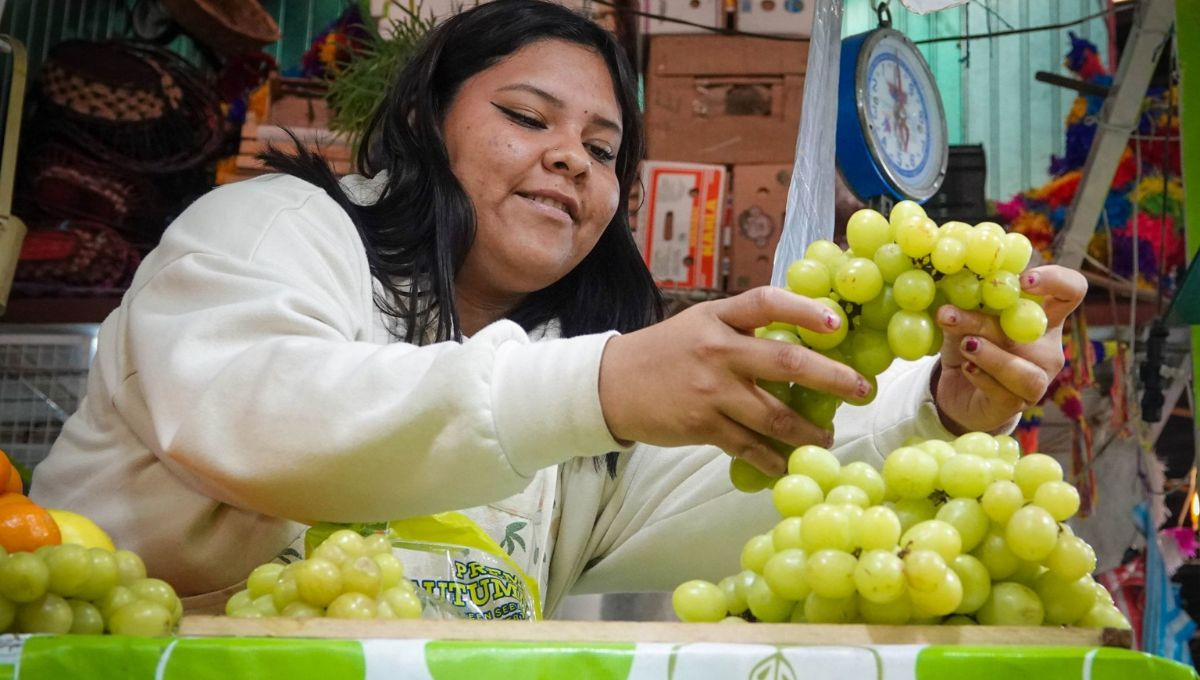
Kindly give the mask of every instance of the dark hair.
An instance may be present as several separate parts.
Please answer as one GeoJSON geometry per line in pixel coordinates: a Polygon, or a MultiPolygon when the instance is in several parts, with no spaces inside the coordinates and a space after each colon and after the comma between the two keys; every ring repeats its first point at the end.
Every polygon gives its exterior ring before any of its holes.
{"type": "MultiPolygon", "coordinates": [[[[382,285],[375,305],[404,329],[396,336],[407,342],[419,342],[432,329],[437,340],[462,340],[454,298],[454,279],[474,241],[476,225],[472,203],[451,170],[442,132],[443,120],[462,83],[525,46],[542,40],[562,40],[594,49],[606,62],[622,114],[623,133],[615,164],[621,198],[627,198],[638,177],[638,165],[644,148],[634,72],[620,46],[608,32],[567,8],[542,0],[495,0],[457,14],[434,28],[399,74],[365,130],[357,161],[364,174],[371,176],[386,170],[386,183],[377,203],[357,206],[344,191],[325,160],[298,145],[294,156],[273,149],[262,156],[268,166],[321,187],[351,216],[363,242],[372,274],[382,285]]],[[[626,210],[619,207],[595,246],[574,269],[554,284],[530,294],[506,316],[528,330],[557,319],[563,337],[613,330],[631,332],[662,319],[664,302],[633,240],[626,210]]],[[[615,472],[615,454],[607,455],[609,473],[615,472]]]]}

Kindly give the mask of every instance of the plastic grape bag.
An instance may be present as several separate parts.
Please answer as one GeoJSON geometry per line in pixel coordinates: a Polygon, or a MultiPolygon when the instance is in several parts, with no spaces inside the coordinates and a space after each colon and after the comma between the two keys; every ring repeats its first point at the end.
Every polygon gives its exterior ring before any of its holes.
{"type": "Polygon", "coordinates": [[[832,238],[834,222],[834,198],[836,134],[841,38],[842,0],[816,0],[812,33],[810,40],[800,126],[782,234],[775,254],[771,284],[780,287],[785,286],[788,266],[803,255],[806,247],[813,241],[832,238]]]}

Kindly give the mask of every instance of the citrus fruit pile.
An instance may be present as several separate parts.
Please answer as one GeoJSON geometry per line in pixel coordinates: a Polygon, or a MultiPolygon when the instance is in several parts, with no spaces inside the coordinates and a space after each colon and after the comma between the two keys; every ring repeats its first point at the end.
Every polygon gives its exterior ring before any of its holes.
{"type": "Polygon", "coordinates": [[[1079,510],[1079,496],[1054,458],[1038,453],[1022,456],[1014,438],[975,432],[950,441],[918,441],[892,451],[880,471],[861,461],[842,465],[830,451],[816,446],[799,446],[788,459],[788,474],[775,482],[771,494],[782,519],[770,532],[750,538],[741,552],[742,571],[716,584],[690,580],[674,590],[674,610],[682,621],[720,621],[729,617],[765,622],[908,624],[1061,625],[1125,628],[1130,627],[1104,587],[1091,579],[1096,561],[1093,549],[1064,523],[1079,510]]]}

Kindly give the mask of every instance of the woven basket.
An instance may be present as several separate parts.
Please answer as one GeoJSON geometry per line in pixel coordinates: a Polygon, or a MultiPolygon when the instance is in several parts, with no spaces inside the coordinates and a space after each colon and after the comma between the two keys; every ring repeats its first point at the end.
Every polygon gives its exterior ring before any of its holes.
{"type": "Polygon", "coordinates": [[[160,0],[178,24],[193,37],[222,55],[232,56],[257,50],[280,39],[280,27],[256,0],[160,0]]]}
{"type": "Polygon", "coordinates": [[[162,200],[157,190],[146,176],[127,172],[119,167],[95,161],[77,150],[58,142],[48,142],[37,149],[31,162],[30,192],[33,200],[48,216],[78,218],[106,223],[131,236],[157,225],[160,232],[163,215],[162,200]]]}

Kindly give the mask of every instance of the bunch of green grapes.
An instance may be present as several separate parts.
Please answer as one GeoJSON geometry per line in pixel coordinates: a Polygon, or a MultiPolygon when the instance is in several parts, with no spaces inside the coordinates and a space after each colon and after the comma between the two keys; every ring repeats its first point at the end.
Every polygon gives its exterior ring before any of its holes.
{"type": "Polygon", "coordinates": [[[165,635],[172,631],[183,613],[182,604],[171,586],[162,580],[147,577],[143,561],[132,551],[89,548],[74,543],[41,547],[34,552],[7,553],[0,548],[0,631],[20,633],[150,635],[165,635]]]}
{"type": "Polygon", "coordinates": [[[414,586],[405,576],[403,564],[393,553],[391,544],[384,534],[376,534],[366,537],[348,529],[336,531],[313,550],[309,558],[288,564],[269,563],[258,566],[249,575],[246,588],[234,594],[225,605],[229,616],[248,618],[269,617],[320,617],[362,619],[402,619],[421,618],[423,603],[414,586]]]}
{"type": "Polygon", "coordinates": [[[842,465],[828,450],[814,446],[800,446],[789,456],[788,473],[772,487],[773,502],[783,518],[769,533],[750,538],[741,552],[742,571],[717,583],[690,580],[677,588],[672,599],[676,613],[682,621],[752,620],[766,622],[906,624],[1060,625],[1124,628],[1130,627],[1104,587],[1091,579],[1096,561],[1094,550],[1063,523],[1078,511],[1080,498],[1055,459],[1038,453],[1022,456],[1014,438],[975,432],[950,442],[935,440],[912,442],[890,453],[880,471],[861,461],[842,465]]]}
{"type": "MultiPolygon", "coordinates": [[[[1040,300],[1021,291],[1018,276],[1029,263],[1033,247],[1022,233],[1007,233],[996,223],[985,222],[973,227],[960,221],[937,225],[916,202],[902,201],[895,205],[887,218],[872,209],[855,211],[847,223],[848,251],[827,240],[816,241],[807,248],[804,257],[792,263],[787,272],[787,289],[822,302],[838,315],[842,323],[835,332],[822,333],[778,322],[756,330],[757,336],[805,346],[852,367],[872,383],[897,358],[912,360],[939,352],[943,335],[933,316],[943,304],[997,315],[1002,332],[1017,342],[1031,342],[1043,336],[1048,322],[1040,300]]],[[[841,402],[837,397],[785,382],[759,381],[760,386],[814,424],[832,430],[833,416],[841,402]]],[[[736,488],[752,492],[764,488],[772,481],[743,460],[734,460],[729,471],[736,488]]],[[[856,405],[868,403],[875,397],[873,391],[856,405]]]]}

